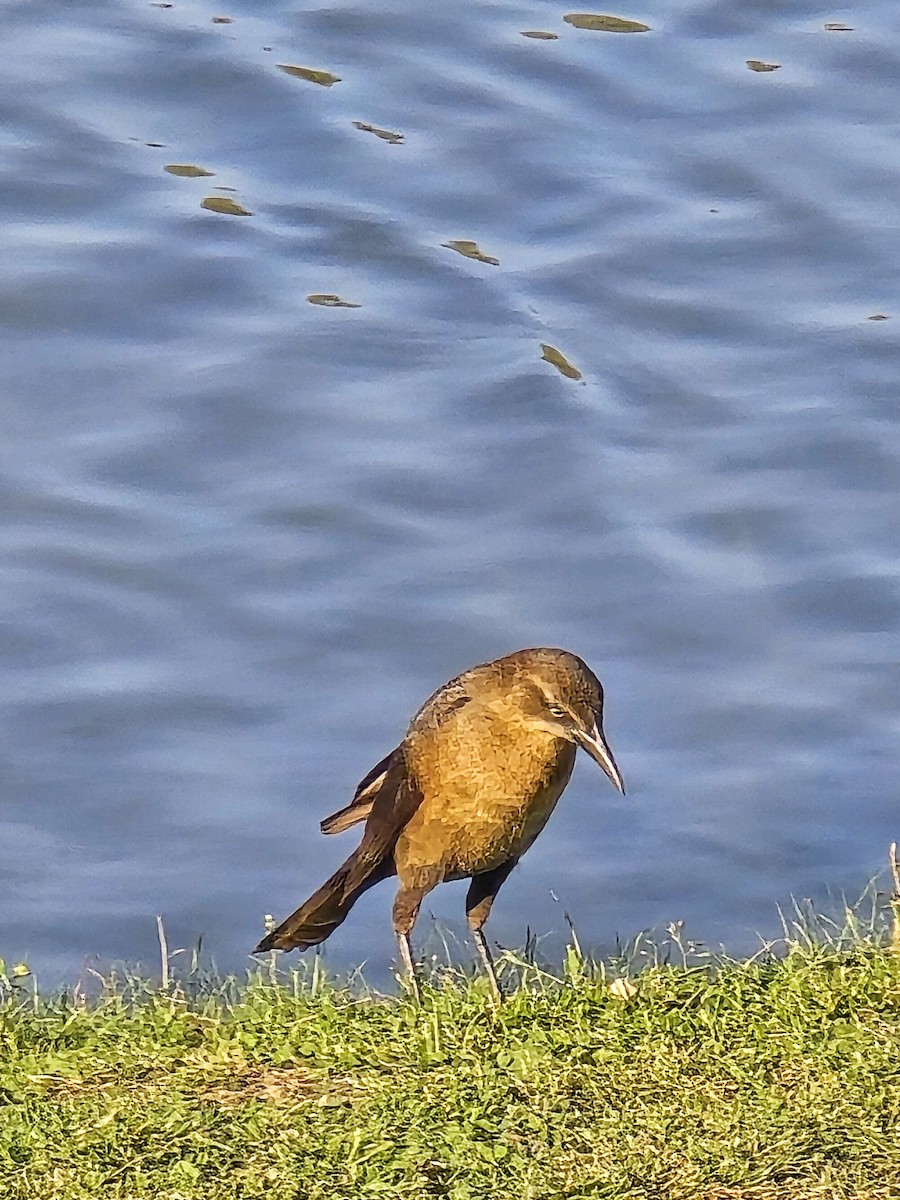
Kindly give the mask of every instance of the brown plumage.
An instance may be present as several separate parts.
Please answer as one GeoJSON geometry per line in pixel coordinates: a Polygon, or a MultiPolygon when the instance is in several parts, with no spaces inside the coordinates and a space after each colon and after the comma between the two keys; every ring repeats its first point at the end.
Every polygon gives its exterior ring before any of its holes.
{"type": "Polygon", "coordinates": [[[442,881],[471,877],[466,906],[468,922],[496,997],[499,990],[482,928],[501,885],[543,828],[570,777],[579,744],[597,761],[616,787],[624,792],[621,777],[603,734],[603,687],[582,659],[561,649],[526,649],[466,671],[437,690],[415,715],[401,744],[366,774],[349,804],[320,823],[324,833],[337,833],[365,820],[360,846],[305,903],[260,943],[256,951],[304,949],[321,943],[341,924],[360,895],[381,880],[398,874],[399,885],[393,908],[393,922],[413,991],[418,996],[409,938],[424,896],[442,881]]]}

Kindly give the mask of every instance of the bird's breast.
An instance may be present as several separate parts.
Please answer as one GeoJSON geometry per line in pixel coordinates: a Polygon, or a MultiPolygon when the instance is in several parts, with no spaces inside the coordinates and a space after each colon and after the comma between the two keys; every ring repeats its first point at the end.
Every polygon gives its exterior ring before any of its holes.
{"type": "Polygon", "coordinates": [[[442,744],[413,746],[410,764],[424,799],[400,835],[394,852],[401,880],[410,887],[483,872],[524,854],[544,827],[570,777],[575,757],[575,746],[558,738],[527,743],[496,731],[492,738],[440,740],[442,744]]]}

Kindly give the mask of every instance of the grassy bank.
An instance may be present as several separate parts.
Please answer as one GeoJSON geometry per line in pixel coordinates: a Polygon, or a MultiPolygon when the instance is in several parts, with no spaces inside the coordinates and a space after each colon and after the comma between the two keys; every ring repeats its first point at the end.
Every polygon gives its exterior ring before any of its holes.
{"type": "Polygon", "coordinates": [[[41,999],[28,992],[28,980],[4,980],[0,1020],[0,1192],[5,1200],[160,1197],[169,1200],[395,1197],[626,1197],[644,1200],[885,1200],[900,1197],[900,959],[881,936],[857,934],[825,944],[800,938],[747,962],[651,962],[624,984],[610,968],[585,963],[573,947],[562,982],[522,963],[506,968],[522,984],[498,1013],[491,1011],[482,985],[450,973],[427,989],[423,1006],[335,989],[313,972],[277,978],[263,969],[255,979],[171,982],[166,993],[141,980],[111,981],[93,1002],[41,999]]]}

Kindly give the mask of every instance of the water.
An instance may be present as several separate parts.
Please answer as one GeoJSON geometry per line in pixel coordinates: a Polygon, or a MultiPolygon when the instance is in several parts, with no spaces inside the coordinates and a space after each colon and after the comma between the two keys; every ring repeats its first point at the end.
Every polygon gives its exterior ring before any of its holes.
{"type": "MultiPolygon", "coordinates": [[[[0,803],[0,954],[57,981],[117,958],[154,963],[157,912],[174,947],[203,943],[221,968],[242,968],[267,912],[285,916],[355,844],[316,832],[436,685],[466,666],[528,644],[560,644],[586,657],[608,686],[607,731],[630,790],[622,800],[586,759],[543,836],[505,887],[489,928],[498,941],[520,945],[529,926],[558,950],[569,912],[584,943],[601,952],[644,928],[684,918],[693,937],[738,950],[778,931],[777,901],[862,888],[897,835],[898,364],[896,119],[900,65],[891,6],[644,1],[619,12],[653,27],[629,36],[572,29],[554,6],[499,2],[298,6],[44,2],[9,4],[0,82],[2,407],[3,788],[0,803]],[[200,208],[206,196],[227,197],[254,215],[223,216],[200,208]],[[278,63],[333,72],[331,88],[287,75],[278,63]],[[576,381],[540,358],[551,344],[582,373],[576,381]],[[472,239],[499,267],[443,246],[472,239]],[[311,305],[308,294],[335,294],[360,308],[311,305]],[[397,145],[353,126],[354,120],[404,135],[397,145]],[[188,163],[215,174],[185,179],[164,169],[188,163]],[[776,72],[749,71],[746,59],[782,64],[776,72]],[[558,40],[524,39],[521,30],[556,31],[558,40]]],[[[388,884],[366,898],[327,947],[328,963],[385,974],[392,955],[388,884]]],[[[463,931],[461,884],[434,893],[427,911],[463,931]]]]}

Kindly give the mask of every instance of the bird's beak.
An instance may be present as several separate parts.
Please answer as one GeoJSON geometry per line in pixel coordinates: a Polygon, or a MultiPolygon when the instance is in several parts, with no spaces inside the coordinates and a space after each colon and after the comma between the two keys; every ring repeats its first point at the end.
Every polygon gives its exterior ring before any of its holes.
{"type": "Polygon", "coordinates": [[[600,724],[595,721],[593,727],[589,730],[576,729],[575,734],[577,744],[587,751],[590,755],[599,765],[620,793],[624,795],[625,791],[622,778],[612,753],[606,741],[600,724]]]}

